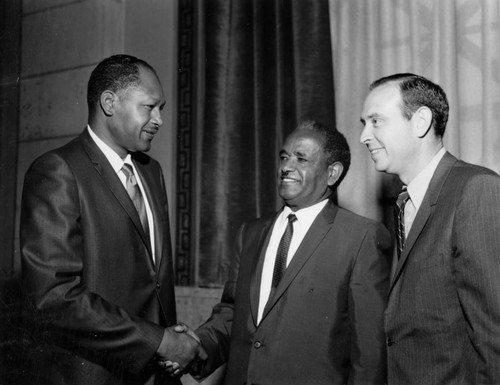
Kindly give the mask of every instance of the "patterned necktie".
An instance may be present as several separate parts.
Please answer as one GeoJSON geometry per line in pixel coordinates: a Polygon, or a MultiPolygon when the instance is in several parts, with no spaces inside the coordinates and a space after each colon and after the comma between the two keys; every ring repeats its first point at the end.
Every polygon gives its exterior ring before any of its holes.
{"type": "Polygon", "coordinates": [[[401,256],[404,246],[405,240],[405,232],[404,213],[405,205],[409,198],[409,194],[406,186],[404,186],[396,201],[397,228],[397,244],[398,260],[401,256]]]}
{"type": "Polygon", "coordinates": [[[271,293],[269,298],[272,298],[277,287],[286,269],[286,265],[288,253],[293,234],[293,222],[297,219],[294,213],[288,215],[288,224],[286,229],[281,239],[278,249],[275,262],[271,289],[271,293]]]}
{"type": "Polygon", "coordinates": [[[144,200],[135,176],[131,165],[126,163],[125,162],[121,170],[126,175],[126,189],[139,215],[140,220],[145,233],[148,240],[149,240],[149,227],[145,204],[144,200]]]}

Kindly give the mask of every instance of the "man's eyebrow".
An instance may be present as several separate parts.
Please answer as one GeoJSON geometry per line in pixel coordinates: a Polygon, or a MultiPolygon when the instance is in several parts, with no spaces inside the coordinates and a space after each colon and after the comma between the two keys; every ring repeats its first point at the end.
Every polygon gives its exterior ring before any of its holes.
{"type": "Polygon", "coordinates": [[[361,123],[365,124],[367,120],[371,120],[369,119],[380,117],[380,114],[376,113],[371,113],[373,114],[369,114],[366,118],[367,119],[360,118],[361,123]]]}

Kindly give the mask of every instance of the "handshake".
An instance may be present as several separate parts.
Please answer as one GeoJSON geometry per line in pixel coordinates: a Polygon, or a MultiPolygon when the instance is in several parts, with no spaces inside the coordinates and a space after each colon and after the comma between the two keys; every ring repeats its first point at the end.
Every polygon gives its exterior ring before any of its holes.
{"type": "Polygon", "coordinates": [[[176,325],[165,329],[161,343],[156,355],[156,361],[159,367],[171,376],[177,377],[189,371],[195,376],[199,370],[199,364],[203,361],[207,359],[207,354],[205,350],[202,346],[199,338],[190,327],[182,323],[176,325]]]}

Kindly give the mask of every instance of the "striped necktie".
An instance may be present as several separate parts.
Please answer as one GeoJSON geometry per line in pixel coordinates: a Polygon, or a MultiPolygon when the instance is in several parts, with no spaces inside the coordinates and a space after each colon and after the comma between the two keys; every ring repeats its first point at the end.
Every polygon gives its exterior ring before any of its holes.
{"type": "Polygon", "coordinates": [[[398,260],[401,256],[404,246],[405,240],[405,232],[404,213],[405,205],[409,198],[409,194],[405,185],[398,196],[396,202],[397,228],[397,244],[398,260]]]}
{"type": "Polygon", "coordinates": [[[145,204],[144,200],[131,165],[126,163],[125,162],[121,170],[126,175],[126,189],[139,215],[140,220],[144,231],[148,240],[150,239],[149,231],[149,227],[145,204]]]}
{"type": "Polygon", "coordinates": [[[287,258],[290,245],[293,235],[293,222],[297,219],[295,214],[291,213],[288,217],[288,223],[285,231],[281,239],[279,244],[274,267],[272,283],[271,288],[271,293],[269,297],[271,299],[286,269],[287,258]]]}

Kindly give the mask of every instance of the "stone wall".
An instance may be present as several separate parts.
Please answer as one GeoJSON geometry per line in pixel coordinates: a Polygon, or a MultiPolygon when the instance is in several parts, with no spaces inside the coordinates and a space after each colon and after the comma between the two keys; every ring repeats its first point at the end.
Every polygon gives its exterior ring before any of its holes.
{"type": "Polygon", "coordinates": [[[177,59],[176,50],[177,0],[164,1],[160,0],[24,0],[22,10],[21,76],[20,107],[17,177],[17,213],[19,207],[23,176],[30,163],[39,155],[68,141],[80,133],[87,123],[86,87],[89,75],[97,63],[105,57],[118,53],[125,53],[141,57],[155,67],[163,85],[167,102],[163,114],[164,123],[153,144],[151,155],[161,162],[170,196],[171,218],[175,218],[175,148],[177,59]]]}

